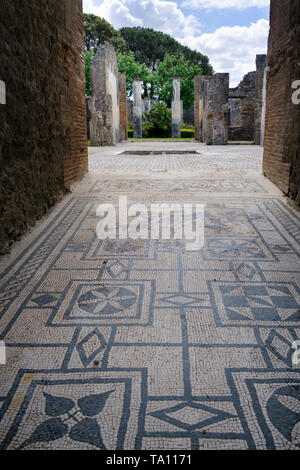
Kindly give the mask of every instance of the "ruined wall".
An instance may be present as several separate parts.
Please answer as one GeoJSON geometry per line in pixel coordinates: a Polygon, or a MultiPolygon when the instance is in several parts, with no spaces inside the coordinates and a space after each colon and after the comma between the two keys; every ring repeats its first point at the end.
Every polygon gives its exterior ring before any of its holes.
{"type": "Polygon", "coordinates": [[[0,104],[0,253],[5,252],[13,241],[25,232],[28,226],[44,215],[51,206],[63,196],[66,187],[86,173],[88,166],[86,130],[86,110],[84,96],[83,27],[81,0],[29,0],[23,1],[0,0],[0,55],[1,59],[0,72],[0,79],[6,83],[6,104],[0,104]]]}
{"type": "Polygon", "coordinates": [[[111,145],[115,145],[123,139],[125,130],[124,126],[127,126],[126,95],[126,78],[119,74],[115,49],[112,45],[107,42],[101,46],[98,55],[92,58],[90,71],[92,88],[92,99],[91,110],[90,131],[91,145],[96,146],[111,145]],[[125,81],[125,95],[124,92],[124,79],[125,81]],[[125,112],[126,114],[126,125],[125,122],[125,112]]]}
{"type": "Polygon", "coordinates": [[[211,77],[207,76],[195,76],[195,139],[210,145],[222,145],[228,143],[228,109],[229,87],[229,74],[216,74],[211,77]]]}
{"type": "Polygon", "coordinates": [[[300,68],[299,64],[300,50],[300,0],[271,0],[270,31],[268,57],[268,64],[266,110],[263,169],[266,175],[273,182],[283,191],[287,193],[294,199],[300,202],[300,105],[293,104],[292,99],[293,92],[292,83],[300,78],[300,68]]]}
{"type": "Polygon", "coordinates": [[[254,141],[254,121],[256,101],[256,72],[250,72],[245,75],[243,79],[237,87],[229,90],[229,98],[228,102],[229,110],[229,126],[228,130],[229,136],[229,140],[236,141],[254,141]]]}
{"type": "Polygon", "coordinates": [[[120,74],[119,77],[119,93],[120,125],[120,133],[119,135],[120,141],[128,140],[128,129],[127,108],[127,102],[126,81],[126,75],[124,74],[120,74]]]}
{"type": "Polygon", "coordinates": [[[256,58],[256,95],[255,104],[254,127],[254,138],[255,144],[260,145],[261,143],[262,130],[261,128],[262,122],[263,100],[264,77],[267,64],[267,55],[257,55],[256,58]]]}

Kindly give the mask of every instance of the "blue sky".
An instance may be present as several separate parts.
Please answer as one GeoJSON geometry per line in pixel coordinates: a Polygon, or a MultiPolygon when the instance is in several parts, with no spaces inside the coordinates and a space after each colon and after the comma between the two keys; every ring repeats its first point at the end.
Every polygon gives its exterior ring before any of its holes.
{"type": "Polygon", "coordinates": [[[164,32],[171,35],[183,44],[208,55],[216,72],[229,72],[231,76],[231,86],[236,86],[246,73],[255,69],[255,55],[267,53],[267,42],[269,26],[269,0],[83,0],[84,12],[93,13],[106,19],[117,29],[123,26],[137,26],[150,27],[164,32]]]}

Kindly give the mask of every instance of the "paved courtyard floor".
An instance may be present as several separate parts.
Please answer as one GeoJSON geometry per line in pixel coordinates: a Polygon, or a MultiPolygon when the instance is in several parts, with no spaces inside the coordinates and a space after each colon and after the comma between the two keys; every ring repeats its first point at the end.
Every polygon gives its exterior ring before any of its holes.
{"type": "Polygon", "coordinates": [[[292,365],[293,342],[300,338],[300,265],[299,261],[300,213],[294,210],[276,187],[261,175],[262,149],[255,146],[208,147],[197,143],[129,143],[115,147],[90,149],[90,173],[37,226],[13,247],[10,255],[1,259],[0,318],[0,338],[6,342],[7,364],[0,367],[0,449],[145,449],[152,450],[225,449],[300,449],[300,366],[292,365]],[[205,205],[205,243],[200,251],[188,251],[183,241],[161,240],[98,240],[96,233],[97,222],[96,209],[100,203],[118,204],[119,195],[127,196],[129,203],[196,203],[205,205]]]}

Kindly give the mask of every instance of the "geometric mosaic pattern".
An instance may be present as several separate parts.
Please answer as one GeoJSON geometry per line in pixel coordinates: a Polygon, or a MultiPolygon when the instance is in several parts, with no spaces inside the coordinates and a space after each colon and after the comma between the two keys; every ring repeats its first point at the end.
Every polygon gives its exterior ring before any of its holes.
{"type": "Polygon", "coordinates": [[[26,239],[14,247],[9,258],[2,260],[0,294],[0,339],[7,344],[7,365],[0,365],[0,449],[186,450],[197,449],[300,449],[300,366],[292,364],[292,343],[300,338],[300,214],[285,203],[278,190],[258,173],[243,173],[243,166],[248,170],[261,149],[253,146],[229,146],[225,149],[189,144],[201,154],[191,157],[183,155],[139,157],[117,155],[122,150],[184,149],[185,144],[152,143],[118,146],[112,158],[112,148],[97,150],[106,168],[101,174],[92,168],[89,177],[75,188],[26,239]],[[100,203],[117,202],[119,194],[128,196],[129,201],[147,204],[163,202],[200,203],[205,205],[205,242],[202,250],[190,252],[181,240],[98,240],[96,209],[100,203]],[[219,169],[233,170],[229,173],[215,170],[214,157],[219,169]]]}

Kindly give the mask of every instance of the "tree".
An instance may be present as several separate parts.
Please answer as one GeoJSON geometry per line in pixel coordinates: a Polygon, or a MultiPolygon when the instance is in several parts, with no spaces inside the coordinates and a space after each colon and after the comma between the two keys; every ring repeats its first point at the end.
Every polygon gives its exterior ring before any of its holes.
{"type": "Polygon", "coordinates": [[[91,96],[92,92],[91,88],[90,75],[90,66],[91,60],[94,54],[93,50],[88,50],[85,55],[85,75],[86,79],[85,82],[86,94],[87,96],[91,96]]]}
{"type": "Polygon", "coordinates": [[[126,53],[124,54],[119,52],[117,55],[118,64],[119,72],[127,74],[126,75],[127,89],[128,98],[132,95],[133,89],[133,82],[135,77],[140,77],[144,85],[144,90],[148,85],[152,83],[152,79],[151,74],[146,64],[139,64],[136,60],[133,52],[126,53]]]}
{"type": "Polygon", "coordinates": [[[104,19],[96,16],[92,14],[84,14],[84,34],[85,48],[86,52],[92,50],[96,53],[101,45],[107,41],[113,45],[117,51],[126,52],[126,43],[124,39],[118,31],[113,28],[113,26],[104,19]]]}
{"type": "Polygon", "coordinates": [[[153,106],[149,113],[144,113],[143,118],[143,137],[171,137],[172,133],[172,115],[170,111],[163,102],[158,101],[153,104],[153,106]]]}
{"type": "Polygon", "coordinates": [[[194,103],[194,79],[195,75],[200,75],[204,72],[198,65],[194,65],[185,59],[183,55],[179,56],[179,58],[173,55],[166,54],[163,62],[158,62],[158,66],[156,74],[155,87],[155,95],[157,95],[159,99],[164,101],[169,106],[171,105],[173,89],[173,77],[177,76],[181,78],[181,95],[183,102],[184,108],[187,109],[194,103]]]}
{"type": "Polygon", "coordinates": [[[183,55],[184,59],[195,65],[198,65],[202,70],[205,75],[213,75],[213,69],[209,62],[208,57],[183,45],[167,34],[147,28],[135,27],[125,27],[120,29],[120,33],[125,40],[127,45],[127,49],[133,52],[137,61],[140,63],[145,63],[151,71],[157,70],[158,62],[164,61],[165,56],[167,53],[173,56],[179,57],[183,55]]]}

